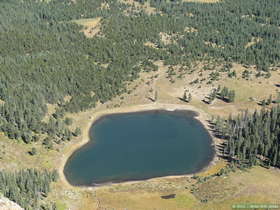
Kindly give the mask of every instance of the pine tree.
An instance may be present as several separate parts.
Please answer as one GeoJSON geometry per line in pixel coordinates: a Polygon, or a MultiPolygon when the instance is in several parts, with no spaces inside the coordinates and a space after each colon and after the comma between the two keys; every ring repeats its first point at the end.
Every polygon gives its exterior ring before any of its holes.
{"type": "Polygon", "coordinates": [[[186,90],[185,90],[182,98],[183,100],[183,101],[187,102],[187,97],[186,90]]]}
{"type": "Polygon", "coordinates": [[[216,90],[219,94],[219,91],[220,93],[221,87],[219,84],[216,90]]]}
{"type": "Polygon", "coordinates": [[[190,94],[189,92],[188,98],[188,102],[191,102],[192,98],[191,92],[190,94]]]}
{"type": "Polygon", "coordinates": [[[74,137],[75,135],[76,137],[81,135],[81,129],[80,128],[76,128],[74,132],[73,133],[74,137]]]}
{"type": "Polygon", "coordinates": [[[158,99],[158,93],[159,92],[155,91],[154,100],[155,103],[158,99]]]}
{"type": "Polygon", "coordinates": [[[266,100],[265,99],[260,102],[261,106],[265,106],[266,104],[266,100]]]}
{"type": "Polygon", "coordinates": [[[268,99],[266,104],[269,105],[272,103],[272,95],[270,95],[268,99]]]}
{"type": "Polygon", "coordinates": [[[275,167],[277,164],[278,153],[277,150],[276,150],[273,155],[273,157],[272,162],[275,167]]]}
{"type": "Polygon", "coordinates": [[[232,90],[230,92],[229,90],[228,99],[229,102],[234,102],[235,98],[235,92],[236,91],[232,90]]]}
{"type": "Polygon", "coordinates": [[[37,152],[36,148],[33,147],[29,153],[31,154],[29,155],[33,155],[32,156],[37,154],[37,152]]]}
{"type": "Polygon", "coordinates": [[[208,103],[211,104],[213,102],[217,95],[217,90],[215,89],[213,89],[208,98],[208,103]]]}
{"type": "Polygon", "coordinates": [[[277,97],[275,101],[277,104],[280,103],[280,92],[277,92],[277,97]]]}
{"type": "Polygon", "coordinates": [[[221,90],[220,97],[224,100],[228,95],[228,88],[224,87],[223,86],[222,92],[221,90]]]}

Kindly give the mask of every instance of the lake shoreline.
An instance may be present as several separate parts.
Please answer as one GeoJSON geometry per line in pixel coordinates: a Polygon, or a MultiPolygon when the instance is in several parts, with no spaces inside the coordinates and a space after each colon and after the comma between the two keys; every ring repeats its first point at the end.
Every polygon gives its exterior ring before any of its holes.
{"type": "Polygon", "coordinates": [[[190,177],[196,174],[206,170],[217,162],[218,158],[217,143],[217,139],[213,136],[211,132],[207,121],[209,116],[201,110],[193,106],[189,105],[171,104],[154,103],[150,104],[136,105],[111,109],[95,110],[92,112],[88,111],[83,113],[87,119],[87,125],[80,129],[82,130],[81,135],[77,138],[76,142],[71,145],[66,150],[65,154],[63,154],[61,158],[61,162],[58,166],[58,170],[61,180],[63,184],[71,188],[86,188],[88,189],[93,188],[97,188],[116,185],[125,184],[129,184],[144,181],[164,179],[184,177],[190,177]],[[92,186],[88,185],[82,186],[76,186],[69,183],[65,176],[64,172],[64,168],[68,159],[70,158],[72,154],[90,141],[89,131],[92,125],[106,115],[115,114],[131,113],[151,111],[156,111],[154,110],[175,111],[193,111],[196,115],[192,117],[198,120],[204,127],[207,131],[210,136],[212,141],[211,146],[213,146],[214,151],[213,158],[207,165],[200,170],[195,173],[190,174],[176,175],[164,176],[156,177],[145,179],[134,180],[119,182],[114,183],[114,182],[106,184],[106,183],[98,185],[92,186]]]}

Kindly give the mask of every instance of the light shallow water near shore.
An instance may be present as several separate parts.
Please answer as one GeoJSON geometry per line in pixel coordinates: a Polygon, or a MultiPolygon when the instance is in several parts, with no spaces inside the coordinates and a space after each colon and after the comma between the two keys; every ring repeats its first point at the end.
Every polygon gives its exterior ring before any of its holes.
{"type": "Polygon", "coordinates": [[[116,183],[125,181],[140,180],[156,177],[190,174],[197,172],[209,164],[214,156],[214,151],[211,138],[209,134],[202,124],[195,117],[195,112],[189,111],[173,111],[153,110],[150,111],[120,114],[106,115],[98,119],[92,126],[90,130],[91,141],[73,153],[67,162],[64,171],[67,179],[72,185],[85,186],[90,186],[102,183],[116,183]]]}

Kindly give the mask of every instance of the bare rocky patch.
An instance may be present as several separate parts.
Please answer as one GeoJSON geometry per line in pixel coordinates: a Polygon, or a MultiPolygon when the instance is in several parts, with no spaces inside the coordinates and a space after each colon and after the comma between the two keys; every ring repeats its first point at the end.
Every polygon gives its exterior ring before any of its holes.
{"type": "Polygon", "coordinates": [[[22,208],[17,204],[8,199],[9,198],[4,197],[0,197],[0,209],[3,210],[23,210],[23,208],[22,208]]]}
{"type": "Polygon", "coordinates": [[[157,49],[156,43],[155,45],[153,42],[149,42],[149,41],[145,43],[144,42],[144,46],[150,47],[156,49],[157,49]]]}
{"type": "Polygon", "coordinates": [[[98,34],[99,34],[101,27],[101,22],[102,18],[100,17],[96,17],[98,18],[81,19],[73,21],[75,23],[83,26],[83,29],[81,30],[87,38],[92,38],[98,34]]]}

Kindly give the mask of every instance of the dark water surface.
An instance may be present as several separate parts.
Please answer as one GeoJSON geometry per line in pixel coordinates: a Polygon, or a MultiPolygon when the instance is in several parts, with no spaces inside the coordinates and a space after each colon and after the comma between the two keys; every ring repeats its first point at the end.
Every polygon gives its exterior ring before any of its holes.
{"type": "Polygon", "coordinates": [[[118,182],[132,180],[137,180],[170,175],[178,175],[197,172],[207,165],[213,158],[214,154],[214,150],[211,145],[212,141],[210,135],[200,122],[193,117],[197,114],[191,111],[168,111],[159,110],[153,111],[106,115],[95,122],[90,129],[90,142],[78,150],[70,157],[65,166],[64,171],[66,177],[69,182],[74,185],[92,185],[109,182],[118,182]]]}

